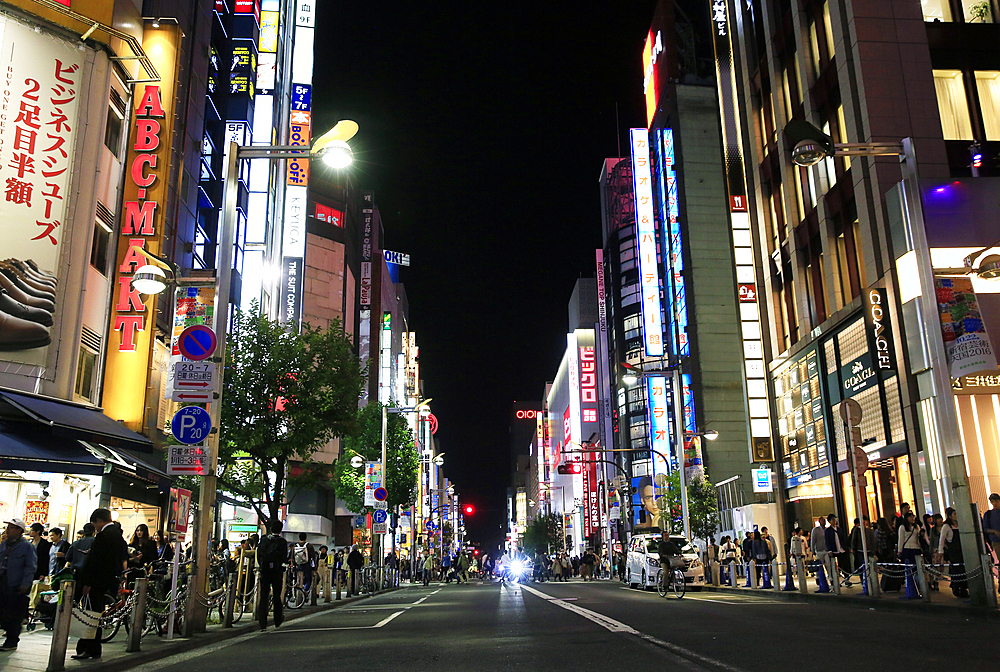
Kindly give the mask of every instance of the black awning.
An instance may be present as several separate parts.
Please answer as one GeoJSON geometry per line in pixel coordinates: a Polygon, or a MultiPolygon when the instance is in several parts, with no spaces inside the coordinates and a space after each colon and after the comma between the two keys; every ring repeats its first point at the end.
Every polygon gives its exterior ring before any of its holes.
{"type": "Polygon", "coordinates": [[[102,475],[105,470],[105,462],[75,440],[57,440],[45,436],[29,438],[11,429],[6,425],[0,422],[0,470],[11,470],[32,471],[89,475],[102,475]]]}
{"type": "Polygon", "coordinates": [[[154,483],[159,483],[163,481],[171,482],[174,480],[163,469],[135,456],[118,449],[114,449],[106,445],[93,445],[92,447],[104,458],[105,462],[113,468],[129,475],[133,474],[141,479],[154,483]]]}
{"type": "Polygon", "coordinates": [[[105,444],[114,447],[152,453],[153,444],[149,439],[129,429],[122,424],[103,414],[99,408],[48,397],[0,388],[0,419],[15,421],[33,420],[49,427],[53,436],[57,436],[105,444]]]}

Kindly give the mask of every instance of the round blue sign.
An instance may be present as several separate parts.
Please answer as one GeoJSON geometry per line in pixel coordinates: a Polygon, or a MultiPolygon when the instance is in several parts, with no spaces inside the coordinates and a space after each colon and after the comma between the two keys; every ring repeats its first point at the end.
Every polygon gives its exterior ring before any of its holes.
{"type": "Polygon", "coordinates": [[[387,511],[379,509],[374,511],[373,516],[373,521],[376,523],[382,523],[386,522],[387,518],[387,511]]]}
{"type": "Polygon", "coordinates": [[[383,487],[379,487],[375,489],[373,494],[375,499],[378,501],[385,501],[387,498],[387,490],[383,487]]]}
{"type": "Polygon", "coordinates": [[[205,325],[193,325],[184,329],[178,339],[178,348],[183,356],[194,361],[201,361],[207,359],[213,355],[217,346],[217,338],[215,332],[209,327],[205,325]]]}
{"type": "Polygon", "coordinates": [[[210,415],[205,409],[197,406],[190,406],[181,409],[174,415],[171,424],[171,431],[176,439],[185,444],[192,445],[206,440],[212,427],[210,415]]]}

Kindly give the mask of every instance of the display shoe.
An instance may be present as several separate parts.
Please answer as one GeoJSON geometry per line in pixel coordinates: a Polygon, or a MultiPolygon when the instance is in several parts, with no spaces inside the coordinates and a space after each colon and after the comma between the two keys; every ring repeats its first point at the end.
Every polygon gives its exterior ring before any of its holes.
{"type": "Polygon", "coordinates": [[[45,326],[52,326],[53,322],[53,314],[40,308],[32,307],[18,301],[11,296],[4,289],[0,288],[0,310],[14,317],[39,323],[45,326]]]}
{"type": "Polygon", "coordinates": [[[38,273],[45,276],[55,279],[57,277],[52,273],[40,268],[38,264],[30,259],[25,260],[25,262],[28,265],[38,273]]]}
{"type": "Polygon", "coordinates": [[[24,292],[29,295],[54,302],[55,297],[53,292],[41,289],[25,279],[20,271],[11,265],[0,262],[0,273],[4,274],[11,280],[24,292]]]}
{"type": "MultiPolygon", "coordinates": [[[[36,281],[29,277],[25,273],[15,266],[6,262],[0,262],[0,268],[5,269],[16,276],[22,283],[35,292],[51,295],[52,299],[54,299],[55,292],[54,288],[36,281]]],[[[41,298],[50,298],[44,296],[41,298]]]]}
{"type": "Polygon", "coordinates": [[[0,351],[9,351],[36,348],[48,345],[51,341],[48,328],[36,322],[20,319],[0,310],[0,351]]]}
{"type": "Polygon", "coordinates": [[[15,282],[2,272],[0,272],[0,289],[4,289],[10,296],[19,302],[32,307],[42,309],[54,314],[54,302],[46,299],[42,299],[21,290],[15,282]]]}
{"type": "Polygon", "coordinates": [[[43,276],[35,272],[32,268],[22,261],[14,259],[9,259],[5,261],[18,269],[28,278],[43,285],[48,287],[55,292],[56,283],[55,279],[43,276]]]}

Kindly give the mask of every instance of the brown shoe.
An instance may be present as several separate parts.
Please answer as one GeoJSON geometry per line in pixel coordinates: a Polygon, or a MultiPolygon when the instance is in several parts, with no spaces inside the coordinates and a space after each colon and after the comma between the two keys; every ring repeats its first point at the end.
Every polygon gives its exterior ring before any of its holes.
{"type": "Polygon", "coordinates": [[[22,289],[28,293],[54,301],[54,288],[49,287],[33,280],[28,277],[17,267],[5,262],[0,262],[0,270],[6,273],[11,279],[22,283],[22,289]]]}
{"type": "Polygon", "coordinates": [[[49,290],[54,292],[57,284],[56,279],[43,276],[34,271],[29,265],[19,260],[13,258],[4,260],[18,269],[28,278],[44,286],[49,288],[49,290]]]}
{"type": "Polygon", "coordinates": [[[17,318],[0,311],[0,351],[10,351],[36,348],[48,345],[51,341],[48,328],[38,323],[17,318]]]}
{"type": "Polygon", "coordinates": [[[29,306],[42,309],[54,314],[54,302],[51,300],[40,298],[34,295],[24,292],[13,280],[0,270],[0,288],[4,289],[11,297],[20,302],[29,306]]]}
{"type": "Polygon", "coordinates": [[[24,275],[16,268],[3,262],[0,262],[0,273],[4,274],[16,284],[26,294],[54,302],[54,292],[41,288],[30,281],[25,279],[24,275]]]}
{"type": "Polygon", "coordinates": [[[55,279],[55,275],[50,272],[40,268],[38,264],[30,259],[28,259],[24,262],[41,275],[50,277],[55,279]]]}
{"type": "Polygon", "coordinates": [[[0,287],[0,310],[14,317],[25,320],[36,322],[45,326],[52,326],[53,322],[53,314],[43,309],[29,306],[16,300],[4,289],[0,287]]]}

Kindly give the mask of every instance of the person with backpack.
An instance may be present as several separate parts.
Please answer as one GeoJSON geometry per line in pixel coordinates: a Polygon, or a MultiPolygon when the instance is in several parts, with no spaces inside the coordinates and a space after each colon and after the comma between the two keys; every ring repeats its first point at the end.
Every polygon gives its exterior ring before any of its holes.
{"type": "Polygon", "coordinates": [[[267,629],[267,613],[269,601],[273,602],[273,615],[275,628],[279,627],[283,621],[282,602],[281,596],[285,565],[288,555],[288,544],[280,535],[283,526],[280,520],[271,520],[268,527],[270,531],[260,542],[256,550],[256,557],[260,573],[260,593],[258,618],[261,632],[267,629]],[[273,594],[273,600],[269,598],[273,594]]]}
{"type": "Polygon", "coordinates": [[[365,560],[358,544],[354,544],[350,553],[347,558],[347,564],[350,571],[349,583],[350,587],[349,594],[355,595],[359,593],[359,588],[360,571],[365,564],[365,560]]]}
{"type": "Polygon", "coordinates": [[[299,541],[293,547],[291,551],[291,559],[296,569],[297,581],[302,587],[307,596],[311,594],[312,578],[313,572],[316,566],[315,560],[316,556],[315,552],[307,541],[307,534],[303,532],[299,534],[299,541]]]}

